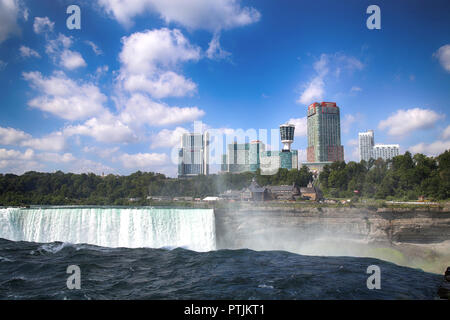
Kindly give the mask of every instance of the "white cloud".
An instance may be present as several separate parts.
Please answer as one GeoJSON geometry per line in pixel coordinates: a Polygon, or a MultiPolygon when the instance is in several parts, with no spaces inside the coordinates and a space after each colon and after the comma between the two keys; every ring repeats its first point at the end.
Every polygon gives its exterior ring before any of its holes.
{"type": "Polygon", "coordinates": [[[0,61],[0,71],[4,69],[6,67],[7,63],[1,60],[0,61]]]}
{"type": "Polygon", "coordinates": [[[169,1],[165,0],[99,0],[99,4],[120,23],[128,26],[132,24],[132,18],[148,11],[153,12],[157,12],[166,23],[174,22],[191,29],[202,29],[214,31],[247,25],[258,21],[261,15],[257,10],[251,7],[241,7],[240,0],[217,0],[213,1],[209,0],[173,0],[169,1]]]}
{"type": "Polygon", "coordinates": [[[409,150],[413,153],[421,153],[430,156],[436,156],[444,152],[445,151],[450,149],[450,140],[444,141],[438,140],[430,144],[426,143],[420,143],[409,148],[409,150]]]}
{"type": "Polygon", "coordinates": [[[18,0],[0,0],[0,44],[7,39],[12,35],[16,35],[20,34],[20,29],[17,23],[17,20],[20,9],[20,4],[18,0]]]}
{"type": "Polygon", "coordinates": [[[35,17],[33,27],[34,32],[37,34],[47,33],[48,32],[52,32],[54,28],[55,23],[51,21],[48,17],[35,17]]]}
{"type": "Polygon", "coordinates": [[[434,111],[430,109],[412,108],[414,109],[399,110],[394,114],[389,117],[385,120],[380,121],[378,128],[383,130],[387,129],[389,135],[398,136],[402,136],[412,132],[419,129],[427,129],[433,127],[436,122],[444,117],[444,115],[439,114],[434,111]]]}
{"type": "Polygon", "coordinates": [[[0,148],[0,160],[29,160],[33,159],[34,155],[35,155],[33,150],[28,148],[25,152],[21,152],[16,150],[6,149],[0,148]]]}
{"type": "Polygon", "coordinates": [[[91,47],[94,53],[98,56],[98,55],[102,55],[103,54],[102,50],[98,48],[98,47],[94,42],[87,40],[84,42],[91,47]]]}
{"type": "Polygon", "coordinates": [[[159,166],[167,164],[168,158],[166,154],[162,153],[146,153],[130,154],[124,153],[126,154],[121,155],[119,159],[122,163],[125,168],[137,168],[145,170],[149,170],[151,168],[155,166],[159,166]]]}
{"type": "Polygon", "coordinates": [[[89,83],[79,84],[72,80],[67,78],[65,74],[61,72],[57,72],[48,78],[44,78],[40,72],[23,73],[23,77],[34,87],[39,91],[41,95],[29,101],[28,105],[34,108],[37,108],[43,111],[48,112],[67,120],[73,120],[84,119],[97,114],[105,112],[103,105],[107,99],[95,85],[89,83]]]}
{"type": "Polygon", "coordinates": [[[55,62],[66,69],[73,70],[80,67],[84,67],[87,65],[85,61],[80,53],[69,49],[73,43],[72,37],[68,37],[60,33],[57,39],[48,40],[46,47],[46,52],[53,58],[55,62]]]}
{"type": "Polygon", "coordinates": [[[340,53],[336,53],[334,54],[321,54],[320,58],[313,65],[315,73],[314,77],[305,85],[303,91],[297,100],[297,103],[308,105],[313,102],[323,100],[325,93],[325,81],[330,74],[334,74],[335,77],[340,77],[342,71],[346,71],[350,73],[364,69],[364,64],[355,57],[347,56],[340,53]]]}
{"type": "Polygon", "coordinates": [[[177,107],[170,107],[162,103],[156,102],[140,94],[134,94],[127,102],[125,108],[119,116],[125,123],[140,125],[146,124],[152,126],[158,126],[178,124],[195,120],[203,116],[205,112],[195,107],[189,107],[185,108],[177,107]]]}
{"type": "Polygon", "coordinates": [[[66,146],[66,141],[64,135],[60,132],[55,132],[45,136],[41,138],[34,138],[29,134],[17,129],[11,128],[6,128],[0,127],[0,145],[8,145],[25,147],[29,147],[36,150],[42,150],[59,151],[63,150],[66,146]]]}
{"type": "Polygon", "coordinates": [[[171,71],[155,74],[152,78],[144,74],[132,75],[127,75],[125,76],[122,74],[124,82],[124,89],[131,91],[143,91],[148,93],[155,98],[159,99],[171,96],[176,97],[181,97],[191,95],[196,91],[197,85],[189,79],[187,79],[183,76],[171,71]]]}
{"type": "Polygon", "coordinates": [[[40,58],[41,57],[38,52],[28,47],[22,45],[19,50],[20,51],[20,55],[25,58],[32,57],[40,58]]]}
{"type": "Polygon", "coordinates": [[[64,133],[69,136],[76,135],[80,135],[89,136],[100,142],[113,143],[128,143],[137,141],[137,137],[131,128],[117,118],[107,113],[101,117],[95,118],[95,117],[88,120],[83,124],[74,126],[69,126],[64,129],[64,133]]]}
{"type": "Polygon", "coordinates": [[[197,87],[195,83],[174,71],[179,67],[180,63],[190,61],[197,61],[200,57],[200,48],[192,45],[188,41],[178,29],[170,30],[166,28],[155,30],[150,30],[135,33],[127,37],[122,38],[123,47],[121,52],[119,58],[122,65],[119,78],[123,83],[124,88],[129,91],[144,91],[156,98],[162,98],[172,96],[183,96],[194,93],[197,87]]]}
{"type": "Polygon", "coordinates": [[[209,44],[208,48],[206,52],[206,56],[210,59],[215,59],[217,60],[224,59],[228,58],[231,54],[231,53],[226,51],[221,48],[220,41],[220,35],[219,33],[215,33],[212,39],[209,44]]]}
{"type": "Polygon", "coordinates": [[[57,153],[41,153],[37,155],[37,159],[42,162],[46,162],[63,163],[67,163],[75,161],[77,159],[70,153],[59,154],[57,153]]]}
{"type": "Polygon", "coordinates": [[[153,149],[155,148],[162,147],[174,147],[178,145],[180,145],[181,137],[184,133],[188,133],[189,131],[184,128],[180,127],[177,127],[173,130],[164,129],[162,130],[152,137],[152,142],[150,147],[153,149]]]}
{"type": "Polygon", "coordinates": [[[359,92],[363,90],[359,87],[357,86],[356,86],[352,86],[351,90],[349,91],[354,92],[359,92]]]}
{"type": "Polygon", "coordinates": [[[448,125],[443,131],[441,137],[442,135],[442,139],[449,139],[450,137],[450,125],[448,125]]]}
{"type": "Polygon", "coordinates": [[[57,132],[50,134],[41,138],[32,138],[25,140],[20,143],[21,146],[29,147],[38,150],[42,150],[59,151],[63,150],[66,146],[66,139],[64,135],[60,132],[57,132]]]}
{"type": "Polygon", "coordinates": [[[80,67],[84,67],[87,65],[80,53],[66,49],[61,54],[61,65],[65,68],[71,70],[73,70],[80,67]]]}
{"type": "Polygon", "coordinates": [[[15,129],[10,127],[6,128],[0,127],[0,145],[17,145],[21,143],[22,141],[30,139],[31,137],[30,135],[20,130],[15,129]]]}
{"type": "Polygon", "coordinates": [[[322,78],[318,76],[314,78],[307,84],[306,88],[300,96],[297,101],[299,103],[307,105],[315,101],[322,101],[325,93],[324,86],[325,84],[322,78]]]}
{"type": "Polygon", "coordinates": [[[302,117],[304,118],[292,118],[287,121],[287,123],[296,125],[295,126],[295,128],[294,135],[297,137],[306,137],[307,135],[307,117],[302,117]]]}
{"type": "Polygon", "coordinates": [[[439,60],[439,62],[444,69],[445,70],[448,72],[450,72],[450,44],[446,44],[439,48],[433,55],[435,57],[439,60]]]}

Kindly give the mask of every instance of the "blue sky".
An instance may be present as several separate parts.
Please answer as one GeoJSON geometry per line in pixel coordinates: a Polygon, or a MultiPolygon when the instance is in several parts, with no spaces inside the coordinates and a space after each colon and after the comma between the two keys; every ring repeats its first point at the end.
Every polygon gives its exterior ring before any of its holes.
{"type": "Polygon", "coordinates": [[[22,173],[29,170],[128,174],[137,170],[157,171],[176,176],[176,167],[171,158],[181,133],[193,130],[193,121],[200,121],[208,128],[216,128],[228,133],[238,129],[277,129],[280,124],[289,121],[296,124],[296,137],[293,148],[306,150],[306,106],[314,101],[335,101],[341,108],[341,135],[346,161],[357,160],[357,135],[359,131],[374,129],[376,143],[399,143],[401,150],[435,155],[450,148],[450,4],[446,1],[433,1],[432,5],[423,1],[324,1],[156,0],[41,1],[0,0],[0,86],[1,90],[0,145],[0,172],[22,173]],[[81,8],[81,30],[68,30],[66,8],[73,3],[81,8]],[[368,30],[366,8],[373,3],[381,8],[381,30],[368,30]]]}

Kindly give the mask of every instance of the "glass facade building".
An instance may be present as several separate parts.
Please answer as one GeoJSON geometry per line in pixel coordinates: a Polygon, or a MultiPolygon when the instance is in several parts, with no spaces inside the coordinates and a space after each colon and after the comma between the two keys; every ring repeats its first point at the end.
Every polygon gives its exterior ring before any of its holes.
{"type": "Polygon", "coordinates": [[[340,127],[340,111],[338,106],[333,102],[325,102],[317,103],[317,102],[310,105],[307,112],[307,129],[308,137],[307,160],[309,162],[325,162],[344,161],[344,150],[341,144],[340,127]]]}
{"type": "Polygon", "coordinates": [[[203,134],[199,133],[186,133],[181,136],[181,145],[178,156],[179,159],[178,164],[178,177],[186,177],[198,175],[209,175],[209,137],[207,132],[203,134]]]}
{"type": "Polygon", "coordinates": [[[258,140],[256,140],[249,143],[232,143],[227,146],[227,154],[222,156],[222,160],[221,171],[224,172],[236,173],[247,172],[249,171],[254,172],[260,168],[260,156],[261,152],[265,151],[265,147],[264,143],[258,140]]]}
{"type": "Polygon", "coordinates": [[[273,174],[277,172],[279,168],[284,168],[289,170],[294,169],[298,169],[298,150],[291,150],[289,151],[266,151],[261,153],[261,173],[266,175],[273,174]]]}

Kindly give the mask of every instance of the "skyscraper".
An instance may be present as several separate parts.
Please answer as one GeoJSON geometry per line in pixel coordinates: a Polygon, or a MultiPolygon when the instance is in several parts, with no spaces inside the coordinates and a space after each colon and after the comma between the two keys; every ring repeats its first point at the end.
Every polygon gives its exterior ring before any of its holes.
{"type": "Polygon", "coordinates": [[[325,162],[344,161],[344,150],[341,144],[340,129],[340,111],[338,106],[333,102],[325,102],[317,103],[318,102],[312,104],[308,107],[307,116],[308,147],[307,150],[307,161],[311,163],[325,162]]]}
{"type": "Polygon", "coordinates": [[[255,172],[260,166],[260,154],[265,151],[265,146],[263,142],[258,140],[254,140],[249,143],[238,143],[236,142],[232,143],[227,146],[227,154],[223,155],[222,162],[221,171],[225,172],[238,173],[250,171],[255,172]]]}
{"type": "Polygon", "coordinates": [[[181,136],[181,147],[179,150],[178,177],[187,177],[201,174],[205,175],[209,175],[209,136],[207,132],[203,134],[199,133],[186,133],[181,136]]]}
{"type": "Polygon", "coordinates": [[[371,157],[372,152],[374,145],[374,132],[373,130],[369,130],[366,132],[359,132],[358,135],[358,141],[359,153],[360,161],[363,160],[368,161],[371,157]]]}

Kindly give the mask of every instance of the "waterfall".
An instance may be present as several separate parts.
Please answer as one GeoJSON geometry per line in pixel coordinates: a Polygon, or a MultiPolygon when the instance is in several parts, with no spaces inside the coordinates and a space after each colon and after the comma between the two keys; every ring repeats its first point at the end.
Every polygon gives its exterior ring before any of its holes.
{"type": "Polygon", "coordinates": [[[215,223],[213,209],[182,209],[138,208],[94,208],[58,207],[56,208],[35,208],[30,209],[8,208],[0,209],[0,238],[16,241],[43,242],[50,242],[57,241],[73,243],[84,243],[107,247],[149,247],[153,248],[170,247],[182,247],[197,251],[209,251],[215,249],[215,223]]]}

